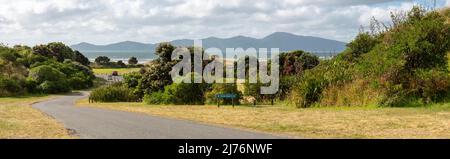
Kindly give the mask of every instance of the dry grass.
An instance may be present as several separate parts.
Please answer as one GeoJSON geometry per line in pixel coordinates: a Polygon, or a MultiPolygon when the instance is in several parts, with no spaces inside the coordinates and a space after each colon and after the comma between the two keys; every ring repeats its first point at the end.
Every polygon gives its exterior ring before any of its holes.
{"type": "Polygon", "coordinates": [[[33,103],[51,98],[49,97],[22,97],[20,98],[0,98],[0,138],[12,139],[40,139],[69,138],[73,138],[63,126],[52,118],[47,116],[39,111],[34,109],[30,105],[33,103]]]}
{"type": "Polygon", "coordinates": [[[275,134],[285,135],[303,138],[450,138],[450,104],[433,106],[432,108],[385,108],[367,107],[351,108],[347,107],[299,109],[278,106],[274,107],[238,107],[234,108],[228,107],[217,108],[216,106],[152,106],[139,103],[124,103],[88,104],[87,101],[79,101],[77,105],[88,105],[91,107],[133,112],[201,122],[218,125],[235,127],[250,130],[267,132],[275,134]]]}

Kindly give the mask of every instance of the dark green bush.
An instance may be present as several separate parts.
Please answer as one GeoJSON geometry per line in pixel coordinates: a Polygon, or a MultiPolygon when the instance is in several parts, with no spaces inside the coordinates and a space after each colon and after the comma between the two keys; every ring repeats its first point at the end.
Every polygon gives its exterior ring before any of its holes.
{"type": "Polygon", "coordinates": [[[19,82],[19,81],[2,77],[1,75],[0,78],[0,97],[11,96],[15,95],[19,95],[23,93],[23,90],[19,82]]]}
{"type": "Polygon", "coordinates": [[[30,78],[27,78],[25,82],[25,87],[28,93],[41,93],[41,92],[38,87],[39,83],[36,81],[30,78]]]}
{"type": "Polygon", "coordinates": [[[150,94],[145,96],[144,101],[149,104],[168,104],[183,105],[187,104],[190,105],[200,105],[204,104],[205,100],[205,95],[204,97],[205,90],[207,86],[206,84],[186,83],[175,83],[165,87],[164,91],[161,91],[150,94]]]}
{"type": "Polygon", "coordinates": [[[310,53],[299,50],[295,51],[280,54],[280,69],[283,76],[302,75],[305,70],[311,69],[317,66],[320,62],[318,57],[310,53]]]}
{"type": "Polygon", "coordinates": [[[42,83],[38,86],[38,88],[41,92],[50,94],[61,93],[66,93],[71,91],[71,89],[69,85],[66,80],[62,80],[60,81],[46,81],[42,83]]]}
{"type": "MultiPolygon", "coordinates": [[[[41,66],[48,66],[57,70],[64,74],[69,82],[69,87],[73,88],[74,89],[84,89],[92,87],[95,79],[95,77],[92,70],[88,67],[81,64],[77,62],[74,62],[70,60],[67,60],[63,63],[58,62],[53,60],[49,60],[44,62],[33,64],[32,67],[33,69],[41,66]]],[[[36,80],[40,83],[42,81],[36,80]]]]}
{"type": "Polygon", "coordinates": [[[65,93],[70,91],[71,89],[70,83],[68,82],[67,77],[64,73],[61,72],[56,69],[46,65],[44,65],[31,69],[30,72],[30,80],[36,81],[39,84],[38,89],[44,93],[65,93]]]}
{"type": "Polygon", "coordinates": [[[30,72],[30,78],[31,78],[39,83],[42,83],[46,81],[62,81],[66,79],[66,75],[58,70],[52,67],[45,65],[31,69],[30,72]]]}
{"type": "Polygon", "coordinates": [[[165,93],[162,91],[158,91],[160,92],[155,92],[150,94],[146,94],[143,99],[145,103],[150,104],[170,104],[169,99],[171,97],[167,97],[165,93]]]}

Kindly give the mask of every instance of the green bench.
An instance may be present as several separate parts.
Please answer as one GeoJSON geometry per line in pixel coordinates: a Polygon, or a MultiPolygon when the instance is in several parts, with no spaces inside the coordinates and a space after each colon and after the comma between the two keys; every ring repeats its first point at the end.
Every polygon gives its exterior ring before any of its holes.
{"type": "Polygon", "coordinates": [[[235,99],[239,98],[238,97],[238,95],[236,94],[229,93],[227,94],[218,94],[217,93],[216,98],[218,102],[218,107],[220,107],[220,99],[232,99],[232,104],[234,109],[235,105],[235,99]]]}

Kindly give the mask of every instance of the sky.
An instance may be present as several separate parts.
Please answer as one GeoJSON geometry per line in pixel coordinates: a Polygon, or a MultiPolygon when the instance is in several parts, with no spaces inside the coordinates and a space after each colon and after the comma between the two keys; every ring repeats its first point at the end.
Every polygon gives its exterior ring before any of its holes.
{"type": "MultiPolygon", "coordinates": [[[[157,0],[12,0],[0,0],[0,43],[8,45],[22,44],[29,45],[41,44],[56,41],[68,44],[76,44],[82,42],[87,42],[95,44],[106,44],[124,41],[134,41],[146,43],[155,43],[180,39],[200,39],[210,37],[227,38],[240,35],[258,38],[262,38],[274,32],[288,32],[300,35],[320,37],[348,42],[358,33],[360,27],[368,25],[372,16],[382,21],[388,21],[390,13],[409,9],[416,3],[433,6],[430,0],[307,0],[157,0]]],[[[437,7],[450,6],[450,0],[438,0],[437,7]]]]}

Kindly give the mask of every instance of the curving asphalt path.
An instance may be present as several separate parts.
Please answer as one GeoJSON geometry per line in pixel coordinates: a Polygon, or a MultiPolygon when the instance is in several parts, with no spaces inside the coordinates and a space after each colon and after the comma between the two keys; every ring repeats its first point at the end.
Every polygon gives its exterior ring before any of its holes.
{"type": "Polygon", "coordinates": [[[141,114],[111,110],[82,107],[74,107],[75,101],[87,97],[88,93],[85,92],[81,93],[76,93],[60,97],[47,101],[35,104],[32,106],[55,118],[64,124],[67,129],[74,130],[79,137],[90,139],[265,139],[282,138],[273,135],[250,132],[235,129],[206,125],[188,121],[169,119],[153,116],[141,114]]]}

